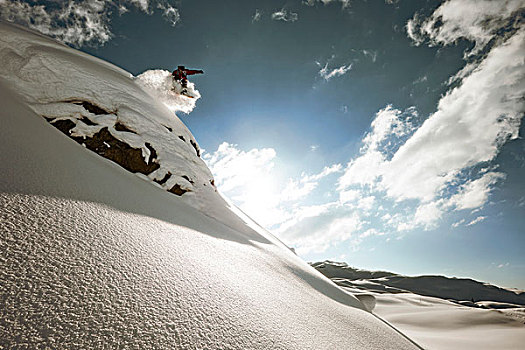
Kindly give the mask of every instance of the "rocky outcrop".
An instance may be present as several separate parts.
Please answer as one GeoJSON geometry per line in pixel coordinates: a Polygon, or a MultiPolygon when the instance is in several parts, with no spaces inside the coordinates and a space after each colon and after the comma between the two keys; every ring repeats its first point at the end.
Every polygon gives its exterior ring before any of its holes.
{"type": "MultiPolygon", "coordinates": [[[[69,137],[85,147],[101,156],[118,164],[130,172],[143,174],[147,176],[151,174],[160,168],[155,148],[149,143],[145,142],[145,147],[149,152],[149,156],[145,158],[143,149],[133,147],[113,135],[108,126],[102,126],[86,116],[74,114],[66,118],[62,117],[42,116],[52,125],[69,137]],[[95,132],[90,136],[78,136],[72,131],[78,126],[82,124],[91,127],[100,127],[99,131],[95,132]]],[[[121,133],[131,133],[137,135],[137,132],[122,122],[118,120],[118,112],[109,110],[99,106],[90,101],[74,99],[60,102],[81,106],[89,113],[97,116],[112,115],[116,115],[117,117],[112,129],[121,133]]],[[[192,190],[183,184],[176,183],[167,188],[168,192],[180,196],[192,190]]],[[[168,171],[161,180],[153,178],[154,181],[160,185],[164,185],[173,175],[168,171]]],[[[200,158],[200,151],[196,142],[190,139],[189,143],[200,158]]],[[[193,185],[195,184],[187,175],[182,175],[181,178],[193,185]]],[[[179,139],[186,143],[186,139],[183,136],[179,136],[179,139]]],[[[209,181],[214,186],[213,179],[209,181]]],[[[171,133],[172,129],[167,127],[171,133]]]]}
{"type": "Polygon", "coordinates": [[[110,133],[107,127],[102,128],[99,132],[95,133],[92,138],[86,138],[73,136],[69,133],[76,125],[72,120],[57,120],[51,122],[51,124],[80,144],[92,151],[118,164],[127,170],[136,173],[140,173],[148,175],[159,168],[159,164],[157,163],[155,150],[150,145],[151,154],[147,162],[143,156],[141,149],[133,148],[126,143],[119,140],[110,133]]]}

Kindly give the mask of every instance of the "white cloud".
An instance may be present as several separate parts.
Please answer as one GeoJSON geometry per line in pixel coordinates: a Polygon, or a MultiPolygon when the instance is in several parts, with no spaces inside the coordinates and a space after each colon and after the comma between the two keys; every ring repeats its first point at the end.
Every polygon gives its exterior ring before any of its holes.
{"type": "Polygon", "coordinates": [[[246,186],[250,184],[258,183],[262,184],[267,182],[264,178],[270,178],[271,171],[274,166],[274,160],[276,156],[275,150],[271,148],[253,149],[247,152],[238,149],[237,146],[223,142],[213,154],[205,154],[203,157],[215,176],[215,183],[224,192],[228,192],[240,187],[246,186]]]}
{"type": "Polygon", "coordinates": [[[147,0],[130,0],[130,3],[132,3],[138,7],[145,12],[149,11],[148,10],[149,5],[149,1],[147,0]]]}
{"type": "Polygon", "coordinates": [[[463,184],[459,192],[450,198],[448,204],[454,206],[458,210],[481,208],[488,200],[489,195],[492,188],[497,182],[505,178],[504,173],[488,172],[478,179],[463,184]]]}
{"type": "Polygon", "coordinates": [[[317,181],[329,175],[343,171],[342,170],[342,165],[340,164],[335,164],[331,166],[325,166],[321,172],[317,174],[311,175],[309,175],[303,174],[302,180],[303,182],[308,181],[317,181]]]}
{"type": "Polygon", "coordinates": [[[298,181],[291,179],[289,179],[288,183],[281,193],[281,197],[282,201],[294,201],[302,198],[306,196],[314,190],[317,186],[317,182],[306,182],[298,181]]]}
{"type": "Polygon", "coordinates": [[[340,172],[342,169],[342,164],[335,164],[329,167],[325,167],[319,174],[310,175],[303,173],[299,180],[289,179],[286,187],[282,190],[281,195],[280,201],[292,201],[300,199],[305,197],[313,191],[317,187],[319,180],[334,173],[340,172]]]}
{"type": "Polygon", "coordinates": [[[467,226],[471,226],[483,221],[486,219],[486,216],[479,216],[467,224],[465,225],[467,226]]]}
{"type": "Polygon", "coordinates": [[[343,204],[357,201],[360,197],[361,196],[361,192],[357,190],[349,189],[351,190],[344,190],[339,192],[339,200],[341,204],[343,204]]]}
{"type": "Polygon", "coordinates": [[[271,19],[273,20],[289,22],[294,22],[298,20],[298,14],[294,12],[289,12],[285,9],[284,8],[280,10],[273,13],[272,12],[271,19]]]}
{"type": "MultiPolygon", "coordinates": [[[[63,42],[77,46],[103,44],[109,41],[113,35],[110,26],[110,14],[115,11],[122,15],[129,11],[129,6],[135,7],[147,14],[151,14],[151,3],[147,0],[124,0],[117,3],[109,0],[92,0],[78,1],[74,0],[58,1],[51,7],[32,2],[0,0],[0,19],[20,24],[55,38],[63,42]]],[[[180,17],[177,9],[169,5],[165,1],[159,0],[154,2],[164,11],[163,15],[173,26],[179,21],[180,17]]]]}
{"type": "Polygon", "coordinates": [[[176,25],[180,20],[180,14],[177,8],[172,7],[171,5],[163,4],[159,4],[157,7],[163,11],[162,14],[165,19],[171,24],[171,26],[175,27],[176,25]]]}
{"type": "Polygon", "coordinates": [[[308,234],[308,230],[303,231],[297,229],[297,225],[301,223],[307,219],[315,218],[328,213],[332,210],[337,207],[337,203],[327,203],[320,205],[302,206],[294,209],[287,217],[286,221],[285,221],[274,230],[279,233],[285,233],[284,235],[289,237],[294,236],[294,232],[296,233],[294,241],[300,236],[303,235],[308,234]]]}
{"type": "Polygon", "coordinates": [[[371,61],[375,63],[377,59],[377,55],[378,55],[377,51],[367,50],[362,50],[362,52],[365,56],[370,57],[371,61]]]}
{"type": "Polygon", "coordinates": [[[344,65],[337,68],[331,69],[328,68],[328,62],[324,67],[320,69],[319,74],[321,77],[327,81],[335,77],[341,76],[345,74],[352,69],[352,64],[344,65]]]}
{"type": "Polygon", "coordinates": [[[5,20],[22,24],[48,35],[52,36],[64,42],[80,46],[89,42],[105,43],[111,38],[111,32],[108,26],[108,21],[106,9],[106,2],[96,0],[79,3],[72,1],[66,2],[56,9],[48,9],[45,5],[32,4],[19,1],[0,1],[0,17],[5,20]]]}
{"type": "Polygon", "coordinates": [[[464,219],[462,219],[456,222],[451,225],[454,228],[456,228],[465,223],[466,220],[464,219]]]}
{"type": "Polygon", "coordinates": [[[447,45],[456,42],[459,38],[464,38],[473,42],[476,44],[471,54],[479,53],[497,34],[500,29],[510,22],[509,19],[513,16],[519,16],[519,11],[522,11],[525,6],[523,0],[501,0],[497,1],[487,0],[448,0],[439,6],[428,19],[422,19],[417,15],[407,23],[407,31],[410,38],[418,45],[424,42],[428,39],[431,45],[447,45]]]}
{"type": "Polygon", "coordinates": [[[446,85],[451,85],[456,82],[459,82],[470,75],[477,67],[477,63],[476,62],[472,62],[467,64],[460,70],[454,75],[449,78],[446,83],[446,85]]]}
{"type": "Polygon", "coordinates": [[[332,208],[315,217],[301,220],[296,224],[279,235],[286,241],[293,241],[299,255],[315,252],[323,252],[336,244],[352,239],[357,239],[360,231],[362,230],[364,224],[357,213],[343,212],[338,209],[332,208]]]}
{"type": "Polygon", "coordinates": [[[239,149],[234,145],[223,142],[213,154],[204,154],[203,158],[214,175],[216,185],[220,191],[224,193],[245,212],[264,227],[270,227],[287,219],[288,214],[279,209],[279,185],[275,179],[274,164],[276,153],[273,148],[253,149],[247,152],[239,149]]]}
{"type": "Polygon", "coordinates": [[[410,120],[417,114],[414,108],[409,108],[404,113],[389,106],[385,108],[379,111],[371,124],[372,129],[363,139],[363,145],[360,156],[350,161],[343,176],[339,180],[339,189],[342,190],[351,185],[357,184],[370,186],[375,185],[378,178],[383,174],[387,161],[388,152],[383,152],[384,147],[395,146],[395,140],[411,133],[414,129],[410,120]]]}
{"type": "Polygon", "coordinates": [[[413,220],[409,220],[406,216],[401,214],[402,213],[395,213],[393,214],[387,213],[380,218],[383,223],[386,227],[394,228],[398,231],[404,231],[409,229],[413,229],[415,226],[412,221],[413,220]]]}
{"type": "Polygon", "coordinates": [[[275,162],[278,156],[273,148],[254,149],[247,151],[240,150],[237,146],[223,142],[213,154],[204,153],[203,158],[215,177],[215,183],[220,191],[233,200],[235,204],[261,224],[268,228],[273,227],[276,231],[285,224],[289,226],[305,218],[312,216],[312,208],[323,208],[308,205],[303,202],[318,186],[319,182],[330,175],[341,171],[343,165],[335,164],[324,168],[319,174],[309,174],[303,173],[297,178],[287,178],[281,175],[280,170],[275,168],[275,162]]]}
{"type": "Polygon", "coordinates": [[[339,184],[338,188],[341,192],[351,185],[366,185],[373,186],[375,183],[377,178],[381,175],[385,160],[385,158],[381,152],[371,150],[358,157],[350,161],[347,166],[343,175],[339,180],[339,184]]]}
{"type": "Polygon", "coordinates": [[[331,3],[341,3],[343,9],[349,7],[350,3],[350,0],[304,0],[303,3],[304,4],[308,6],[313,6],[317,3],[322,3],[323,5],[327,5],[331,3]]]}
{"type": "Polygon", "coordinates": [[[379,111],[371,124],[372,132],[368,133],[363,140],[364,145],[362,151],[375,151],[381,148],[384,143],[393,137],[399,138],[412,132],[414,129],[410,119],[418,115],[414,107],[408,108],[403,114],[401,111],[394,109],[389,105],[384,109],[379,111]]]}
{"type": "MultiPolygon", "coordinates": [[[[351,248],[355,251],[359,250],[359,245],[367,238],[375,236],[382,236],[386,234],[373,228],[369,229],[356,235],[356,237],[353,237],[351,241],[351,248]]],[[[375,251],[375,247],[373,247],[368,250],[371,251],[375,251]]]]}
{"type": "Polygon", "coordinates": [[[508,263],[502,263],[497,265],[497,268],[501,269],[502,268],[510,266],[511,265],[507,262],[508,263]]]}
{"type": "Polygon", "coordinates": [[[525,73],[523,60],[525,32],[520,32],[503,45],[492,50],[476,70],[463,80],[461,85],[446,94],[439,102],[438,109],[395,154],[390,162],[385,165],[382,182],[390,196],[399,199],[419,199],[425,201],[432,200],[449,183],[457,178],[461,171],[480,163],[493,160],[498,153],[500,146],[508,140],[517,137],[524,106],[522,97],[525,93],[525,73]]]}
{"type": "Polygon", "coordinates": [[[441,202],[437,201],[420,205],[416,210],[413,221],[414,227],[422,227],[426,230],[432,229],[436,227],[439,220],[443,216],[443,211],[441,206],[441,202]]]}
{"type": "Polygon", "coordinates": [[[355,243],[359,241],[358,234],[367,222],[361,220],[359,212],[369,210],[375,203],[375,198],[371,196],[364,196],[360,192],[355,194],[356,198],[355,208],[351,208],[338,201],[313,204],[309,202],[313,191],[319,187],[322,181],[336,181],[332,176],[341,172],[343,167],[340,163],[324,167],[320,172],[311,174],[304,173],[294,178],[288,178],[282,175],[276,164],[279,164],[276,152],[271,148],[242,151],[235,145],[223,143],[211,154],[206,153],[203,157],[214,175],[217,188],[228,197],[245,212],[266,228],[270,229],[286,242],[294,246],[299,254],[323,251],[340,242],[351,239],[355,243]]]}
{"type": "Polygon", "coordinates": [[[373,207],[375,203],[375,197],[373,196],[369,196],[361,198],[358,201],[357,207],[365,212],[369,212],[373,207]]]}
{"type": "Polygon", "coordinates": [[[412,84],[419,84],[427,81],[428,79],[427,75],[423,75],[425,76],[420,77],[414,81],[413,82],[412,84]]]}
{"type": "Polygon", "coordinates": [[[364,238],[372,236],[382,236],[386,234],[383,232],[381,232],[373,228],[372,228],[370,229],[369,229],[359,235],[359,238],[364,238]]]}
{"type": "MultiPolygon", "coordinates": [[[[382,220],[385,224],[401,230],[407,230],[419,227],[426,229],[434,228],[447,210],[479,209],[487,202],[492,188],[506,176],[499,172],[479,170],[480,165],[492,162],[505,142],[518,136],[519,127],[525,110],[525,61],[525,30],[519,28],[503,42],[493,46],[478,63],[469,65],[454,77],[460,81],[459,85],[446,93],[439,102],[437,110],[417,130],[409,119],[417,114],[413,109],[402,112],[389,106],[378,113],[371,125],[371,130],[364,138],[360,156],[350,161],[339,181],[339,191],[345,191],[367,188],[378,196],[386,194],[385,200],[389,198],[398,203],[405,201],[413,212],[398,213],[382,220]]],[[[466,29],[455,31],[455,35],[468,35],[468,39],[484,41],[482,33],[490,33],[495,21],[488,21],[489,29],[483,27],[477,33],[472,26],[474,22],[485,27],[485,23],[477,23],[469,14],[466,29]]],[[[447,11],[447,16],[432,15],[443,20],[443,31],[460,24],[460,17],[453,16],[447,11]],[[446,22],[450,17],[453,24],[446,22]]],[[[507,18],[514,3],[506,2],[498,16],[493,11],[481,18],[507,18]]],[[[453,39],[445,39],[445,32],[435,33],[429,30],[423,32],[434,38],[432,44],[449,42],[453,39]]],[[[480,8],[485,8],[486,3],[482,2],[480,8]]],[[[450,1],[445,4],[455,4],[458,2],[450,1]]],[[[491,12],[494,6],[488,6],[491,12]]]]}
{"type": "Polygon", "coordinates": [[[255,13],[252,17],[252,23],[260,21],[262,18],[262,11],[261,11],[257,9],[256,8],[255,13]]]}

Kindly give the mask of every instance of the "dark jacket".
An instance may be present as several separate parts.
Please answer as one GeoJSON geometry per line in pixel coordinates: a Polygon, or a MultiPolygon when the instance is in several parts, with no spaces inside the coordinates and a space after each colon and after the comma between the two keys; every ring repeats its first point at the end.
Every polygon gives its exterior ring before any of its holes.
{"type": "Polygon", "coordinates": [[[203,70],[199,70],[183,69],[178,68],[178,69],[172,72],[172,74],[176,80],[187,80],[187,76],[190,75],[198,74],[202,74],[204,73],[203,70]]]}

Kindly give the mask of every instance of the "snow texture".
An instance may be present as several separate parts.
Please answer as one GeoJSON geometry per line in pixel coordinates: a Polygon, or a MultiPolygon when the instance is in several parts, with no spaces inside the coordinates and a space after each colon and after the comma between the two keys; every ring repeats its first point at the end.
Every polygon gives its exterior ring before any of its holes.
{"type": "Polygon", "coordinates": [[[198,155],[195,139],[181,121],[128,73],[114,66],[17,26],[0,23],[0,116],[2,120],[0,131],[2,178],[0,185],[0,349],[71,348],[197,349],[416,349],[416,345],[388,324],[369,312],[355,296],[344,291],[296,256],[273,236],[242,215],[236,215],[210,184],[211,175],[198,155]],[[113,137],[140,149],[147,159],[152,153],[146,144],[153,146],[159,167],[153,174],[138,176],[86,149],[52,126],[60,120],[70,121],[76,126],[70,131],[87,139],[103,126],[113,137]],[[177,197],[154,183],[169,172],[191,191],[177,197]],[[116,127],[118,121],[127,128],[116,127]]]}

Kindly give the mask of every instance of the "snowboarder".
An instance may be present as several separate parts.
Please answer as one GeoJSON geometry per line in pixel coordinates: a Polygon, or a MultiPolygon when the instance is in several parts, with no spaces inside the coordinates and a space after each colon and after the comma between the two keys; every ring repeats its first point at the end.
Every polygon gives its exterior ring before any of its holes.
{"type": "Polygon", "coordinates": [[[178,68],[172,72],[172,75],[176,81],[178,81],[184,89],[183,92],[187,87],[187,82],[188,84],[187,76],[189,75],[200,74],[204,74],[203,70],[195,70],[187,69],[183,66],[178,66],[178,68]]]}

